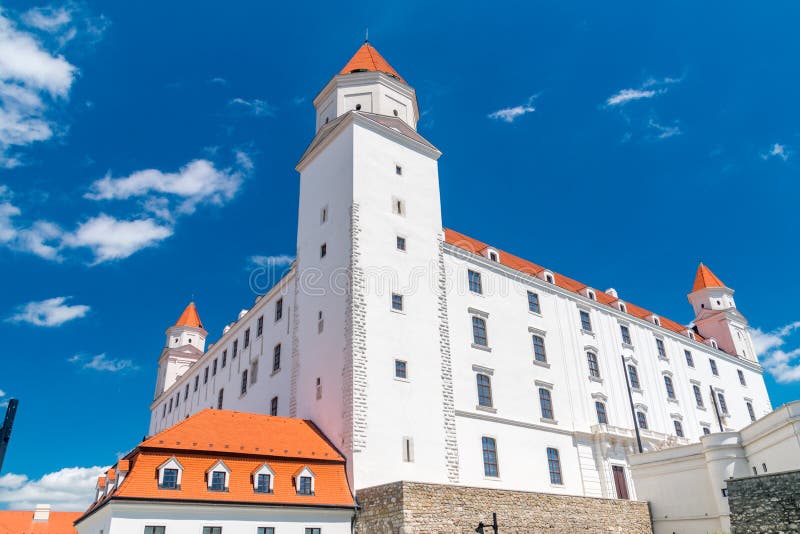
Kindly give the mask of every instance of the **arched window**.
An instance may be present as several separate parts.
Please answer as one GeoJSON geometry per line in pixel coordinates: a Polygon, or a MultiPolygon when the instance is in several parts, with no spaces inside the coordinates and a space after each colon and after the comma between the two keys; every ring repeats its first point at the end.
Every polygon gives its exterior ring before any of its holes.
{"type": "Polygon", "coordinates": [[[677,437],[684,437],[684,434],[681,422],[677,420],[673,420],[675,431],[677,437]]]}
{"type": "Polygon", "coordinates": [[[606,407],[604,403],[596,400],[595,404],[597,419],[599,424],[606,424],[608,423],[606,407]]]}
{"type": "Polygon", "coordinates": [[[643,412],[639,411],[640,412],[636,412],[637,420],[637,421],[639,428],[644,430],[648,429],[647,421],[646,416],[643,412]]]}
{"type": "Polygon", "coordinates": [[[640,389],[640,384],[637,370],[635,366],[629,363],[628,367],[628,371],[630,382],[631,387],[635,389],[640,389]]]}
{"type": "Polygon", "coordinates": [[[693,390],[696,402],[697,407],[700,408],[704,408],[704,403],[701,391],[698,385],[693,385],[693,390]]]}
{"type": "Polygon", "coordinates": [[[541,413],[542,418],[551,420],[554,419],[554,413],[553,409],[551,393],[548,389],[544,388],[539,388],[539,394],[541,413]]]}

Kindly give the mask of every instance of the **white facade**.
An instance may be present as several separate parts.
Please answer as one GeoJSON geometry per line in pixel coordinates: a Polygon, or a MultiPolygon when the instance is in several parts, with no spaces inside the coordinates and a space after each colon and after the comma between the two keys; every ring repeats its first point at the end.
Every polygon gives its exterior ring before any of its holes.
{"type": "MultiPolygon", "coordinates": [[[[220,389],[224,389],[222,408],[270,414],[272,399],[278,398],[278,415],[312,419],[347,458],[349,479],[355,489],[401,480],[459,484],[615,498],[614,467],[621,468],[630,498],[638,496],[627,475],[628,458],[636,443],[625,369],[635,365],[641,385],[631,393],[636,411],[645,415],[648,429],[640,432],[646,450],[698,441],[704,428],[737,430],[750,423],[748,401],[757,418],[772,411],[760,368],[753,353],[726,352],[693,338],[690,328],[681,333],[661,327],[658,317],[640,318],[598,301],[589,288],[576,292],[548,282],[548,272],[526,275],[503,264],[502,252],[474,254],[444,239],[438,181],[438,151],[416,132],[416,97],[412,89],[397,78],[369,71],[336,76],[316,99],[318,133],[299,163],[300,195],[296,263],[281,284],[265,295],[152,404],[150,435],[201,409],[216,406],[220,389]],[[499,476],[485,476],[482,437],[495,439],[499,476]],[[480,406],[476,382],[478,374],[490,377],[492,406],[480,406]],[[546,448],[558,450],[562,483],[551,482],[546,448]],[[472,316],[485,320],[488,347],[473,343],[472,316]],[[709,388],[725,398],[728,413],[718,422],[709,388]],[[533,335],[543,338],[548,361],[535,361],[532,340],[533,335]],[[554,417],[540,413],[539,389],[549,391],[554,417]],[[406,100],[407,116],[396,115],[387,95],[406,100]],[[468,289],[469,270],[481,274],[482,294],[468,289]],[[370,106],[355,110],[352,94],[370,93],[370,106]],[[528,291],[538,294],[540,313],[529,312],[528,291]],[[281,343],[281,367],[272,372],[273,347],[281,343]],[[599,376],[589,376],[587,352],[598,360],[599,376]],[[605,405],[608,423],[598,424],[595,402],[605,405]],[[582,329],[580,311],[590,314],[591,332],[582,329]],[[275,322],[273,310],[282,297],[283,318],[275,322]],[[665,376],[673,383],[674,400],[666,395],[665,376]],[[406,376],[396,376],[396,361],[404,362],[406,376]],[[629,328],[631,343],[622,342],[621,326],[629,328]],[[241,392],[242,372],[249,372],[247,391],[241,392]],[[700,389],[704,406],[695,403],[694,385],[700,389]],[[256,336],[258,318],[264,316],[264,332],[256,336]],[[676,437],[675,420],[681,424],[685,438],[676,437]],[[236,360],[231,357],[234,340],[240,346],[236,360]],[[251,342],[244,348],[243,335],[249,328],[251,342]],[[685,352],[690,351],[694,365],[689,366],[685,352]],[[392,307],[402,297],[402,310],[392,307]]],[[[752,347],[745,319],[737,314],[737,328],[747,349],[752,347]]]]}
{"type": "Polygon", "coordinates": [[[639,497],[650,502],[655,534],[678,532],[689,534],[730,530],[730,511],[725,493],[727,479],[760,475],[795,470],[800,466],[800,400],[785,405],[763,418],[737,431],[719,433],[701,437],[700,442],[685,446],[631,456],[631,472],[639,497]]]}
{"type": "Polygon", "coordinates": [[[203,527],[221,527],[223,534],[255,534],[259,527],[271,527],[278,534],[307,534],[306,528],[319,528],[323,534],[350,534],[353,510],[304,507],[273,507],[226,504],[202,504],[112,501],[81,521],[76,527],[79,534],[142,534],[147,526],[163,526],[167,534],[198,534],[203,532],[203,527]]]}

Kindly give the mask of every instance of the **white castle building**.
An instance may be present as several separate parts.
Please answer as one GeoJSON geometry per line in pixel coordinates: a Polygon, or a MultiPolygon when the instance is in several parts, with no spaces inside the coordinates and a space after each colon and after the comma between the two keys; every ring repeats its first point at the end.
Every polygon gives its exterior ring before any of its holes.
{"type": "Polygon", "coordinates": [[[297,165],[300,177],[296,260],[282,280],[225,328],[221,338],[205,349],[207,334],[192,303],[168,333],[161,359],[149,430],[150,436],[208,407],[311,419],[345,456],[350,486],[356,489],[402,480],[604,497],[636,498],[627,470],[629,454],[637,451],[636,425],[645,451],[696,442],[702,434],[739,429],[772,410],[745,319],[735,306],[732,291],[701,263],[689,298],[696,319],[687,327],[628,302],[613,289],[599,290],[443,227],[437,161],[441,153],[415,130],[419,116],[415,90],[367,43],[315,98],[316,134],[297,165]]]}

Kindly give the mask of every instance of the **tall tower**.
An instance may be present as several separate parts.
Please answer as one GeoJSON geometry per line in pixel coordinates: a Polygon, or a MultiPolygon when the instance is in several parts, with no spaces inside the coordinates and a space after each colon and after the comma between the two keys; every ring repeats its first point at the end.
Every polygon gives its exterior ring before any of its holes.
{"type": "Polygon", "coordinates": [[[166,343],[159,360],[159,370],[155,394],[156,398],[172,385],[194,363],[204,354],[207,334],[201,321],[194,302],[190,302],[174,325],[166,330],[166,343]]]}
{"type": "Polygon", "coordinates": [[[757,361],[757,356],[754,351],[748,328],[748,321],[737,309],[733,298],[734,290],[729,288],[704,264],[700,263],[696,275],[692,291],[687,297],[694,308],[695,316],[694,323],[699,334],[706,338],[713,338],[721,349],[728,353],[753,361],[757,361]]]}
{"type": "Polygon", "coordinates": [[[446,306],[438,286],[443,283],[442,228],[437,158],[442,154],[416,131],[418,112],[415,91],[368,42],[364,44],[315,99],[317,133],[297,165],[300,177],[294,321],[295,329],[292,382],[297,393],[290,401],[289,416],[312,419],[348,458],[348,476],[356,489],[397,480],[440,481],[452,476],[457,459],[449,370],[449,352],[441,352],[446,343],[446,306]],[[451,400],[442,399],[446,390],[451,400]],[[399,365],[406,373],[395,371],[399,365]]]}

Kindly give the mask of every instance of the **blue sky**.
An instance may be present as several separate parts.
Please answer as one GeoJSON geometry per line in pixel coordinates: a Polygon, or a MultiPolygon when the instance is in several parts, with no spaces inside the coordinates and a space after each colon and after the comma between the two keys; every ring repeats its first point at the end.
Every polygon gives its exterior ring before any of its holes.
{"type": "Polygon", "coordinates": [[[248,284],[251,257],[294,254],[298,183],[294,165],[314,133],[313,97],[358,48],[368,25],[372,43],[419,93],[421,133],[443,151],[440,169],[444,224],[599,288],[615,287],[623,298],[686,324],[692,319],[687,297],[699,258],[737,292],[737,304],[756,330],[773,405],[800,398],[800,290],[796,270],[800,152],[798,4],[794,2],[675,2],[661,6],[638,2],[497,2],[473,8],[464,4],[299,3],[153,1],[38,3],[27,1],[4,2],[0,27],[0,335],[0,403],[15,396],[22,400],[0,487],[0,506],[23,507],[47,500],[63,509],[81,507],[97,466],[108,465],[145,435],[163,334],[193,295],[212,339],[255,297],[248,284]]]}

